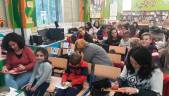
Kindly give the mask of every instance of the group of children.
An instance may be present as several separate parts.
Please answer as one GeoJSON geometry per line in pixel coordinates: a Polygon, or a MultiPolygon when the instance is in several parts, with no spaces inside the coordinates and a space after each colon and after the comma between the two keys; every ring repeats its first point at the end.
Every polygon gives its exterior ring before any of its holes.
{"type": "MultiPolygon", "coordinates": [[[[82,58],[81,54],[77,52],[71,54],[68,61],[69,61],[67,68],[63,74],[62,78],[62,82],[61,82],[63,86],[68,86],[68,88],[66,89],[58,89],[56,95],[54,96],[74,96],[79,93],[83,86],[84,81],[86,81],[88,73],[88,67],[87,62],[83,61],[82,58]]],[[[29,82],[25,87],[25,92],[27,96],[43,96],[49,86],[50,81],[52,73],[52,67],[51,63],[48,59],[48,53],[46,49],[44,48],[38,48],[35,52],[36,60],[36,64],[33,71],[32,76],[29,82]]]]}
{"type": "MultiPolygon", "coordinates": [[[[154,60],[153,64],[155,63],[159,63],[158,54],[154,54],[158,51],[152,39],[152,37],[150,33],[143,33],[140,38],[135,37],[130,38],[129,34],[126,30],[122,30],[123,36],[122,40],[119,36],[119,31],[114,28],[112,29],[108,27],[103,28],[103,30],[97,26],[97,31],[92,37],[90,33],[90,28],[86,28],[82,27],[79,28],[79,32],[77,36],[74,41],[78,40],[79,39],[89,40],[87,43],[80,43],[78,44],[76,41],[75,45],[79,45],[78,48],[77,49],[81,51],[88,47],[88,49],[93,47],[89,47],[89,46],[93,46],[97,47],[93,42],[95,42],[94,39],[100,39],[105,40],[108,45],[120,46],[124,46],[128,48],[129,49],[129,53],[127,53],[125,62],[126,66],[124,66],[124,68],[122,72],[121,77],[125,77],[126,80],[130,81],[129,79],[134,76],[134,78],[139,77],[141,79],[151,79],[145,81],[149,83],[153,83],[154,84],[149,84],[149,86],[145,89],[150,89],[154,88],[156,89],[152,91],[156,91],[161,94],[162,94],[161,90],[162,88],[161,87],[162,83],[159,84],[160,86],[158,90],[154,87],[151,86],[159,86],[155,84],[154,83],[159,80],[154,76],[158,73],[160,77],[162,81],[162,77],[160,69],[156,71],[157,73],[153,73],[156,68],[152,65],[150,58],[154,60]],[[148,74],[149,77],[146,77],[145,73],[148,74]],[[145,58],[147,53],[147,55],[149,59],[145,58]],[[140,70],[144,68],[143,67],[148,70],[140,70]],[[149,71],[150,67],[151,68],[153,69],[149,71]],[[152,55],[155,58],[151,58],[152,55]],[[147,64],[146,60],[149,62],[147,64]],[[80,45],[84,45],[83,47],[81,46],[80,45]],[[138,47],[139,46],[144,46],[142,47],[138,47]],[[153,81],[154,79],[155,78],[155,82],[153,81]],[[99,32],[98,30],[100,30],[100,34],[99,32]],[[111,31],[108,33],[106,32],[111,31]],[[146,65],[148,64],[151,66],[146,65]],[[142,53],[145,52],[145,54],[142,53]],[[107,38],[104,37],[106,36],[107,38]],[[149,51],[146,50],[148,49],[149,51]],[[151,88],[148,87],[153,87],[151,88]]],[[[62,80],[61,84],[64,86],[68,86],[68,88],[64,89],[57,89],[56,96],[74,96],[79,93],[79,92],[83,87],[83,83],[86,81],[88,73],[88,67],[87,62],[83,60],[84,59],[90,57],[89,56],[85,56],[85,53],[83,58],[79,52],[73,52],[69,57],[68,64],[66,69],[62,76],[62,80]]],[[[33,67],[34,59],[32,53],[28,58],[28,63],[30,63],[30,58],[32,57],[32,61],[31,65],[34,69],[30,80],[28,84],[26,84],[25,88],[25,92],[27,96],[43,96],[49,86],[50,81],[52,73],[52,65],[50,61],[48,59],[48,51],[44,48],[38,48],[35,52],[36,59],[36,63],[34,67],[33,67]]],[[[12,36],[7,38],[8,40],[2,44],[7,45],[6,49],[12,49],[12,50],[14,54],[13,56],[17,55],[17,60],[21,60],[21,57],[26,58],[24,57],[28,55],[20,54],[16,54],[15,51],[20,53],[20,51],[22,52],[25,47],[23,46],[17,46],[22,44],[19,42],[25,40],[20,40],[20,36],[17,43],[13,35],[12,36]],[[14,40],[11,40],[13,36],[14,40]],[[16,50],[21,49],[18,51],[16,50]]],[[[134,93],[138,93],[137,91],[142,88],[144,88],[143,86],[139,87],[137,86],[144,85],[145,85],[144,82],[139,81],[139,83],[136,82],[134,86],[133,86],[134,82],[133,84],[132,80],[128,86],[132,87],[136,87],[139,89],[134,89],[134,93]]],[[[21,69],[21,71],[26,69],[26,67],[20,66],[21,64],[19,63],[19,69],[21,69]]],[[[92,51],[86,51],[87,49],[85,51],[89,53],[93,53],[98,56],[96,57],[102,57],[100,56],[99,56],[92,51]]],[[[5,68],[4,66],[3,71],[8,71],[6,67],[5,68]]],[[[15,61],[8,58],[10,57],[6,58],[10,61],[15,61]]],[[[104,62],[105,65],[105,58],[101,58],[104,62]]],[[[99,47],[100,50],[103,50],[103,48],[99,47]]],[[[27,60],[23,59],[22,63],[27,60]]],[[[94,61],[99,61],[100,59],[100,58],[96,60],[94,61]]],[[[19,75],[14,75],[15,80],[16,79],[15,77],[19,75]]],[[[30,51],[29,51],[25,53],[30,53],[30,51]]],[[[105,51],[106,57],[108,57],[106,53],[105,51]]],[[[96,50],[95,48],[91,50],[96,50]]],[[[92,59],[94,57],[92,56],[91,56],[92,59]]],[[[25,64],[25,66],[29,66],[27,65],[25,64]]],[[[120,80],[124,80],[123,78],[120,80]]],[[[10,63],[11,64],[14,62],[10,63]]],[[[15,65],[14,68],[16,67],[15,65]]],[[[25,70],[28,71],[30,70],[25,70]]],[[[12,79],[8,80],[9,81],[12,79]]],[[[119,84],[120,86],[120,81],[119,84]]]]}
{"type": "MultiPolygon", "coordinates": [[[[34,54],[33,52],[29,47],[25,45],[25,42],[23,38],[19,35],[13,32],[8,34],[3,38],[2,43],[2,49],[7,51],[6,56],[6,63],[3,67],[1,71],[4,75],[5,86],[14,88],[17,90],[24,89],[26,96],[43,96],[49,86],[50,80],[51,82],[52,69],[52,65],[50,61],[48,59],[48,51],[44,48],[37,48],[37,49],[34,54]]],[[[58,89],[56,96],[68,96],[67,94],[69,94],[69,96],[74,96],[83,88],[83,82],[87,80],[86,79],[88,74],[87,62],[83,61],[82,58],[81,54],[77,52],[70,54],[69,61],[67,68],[62,78],[62,85],[64,86],[68,86],[68,88],[64,90],[58,89]],[[64,95],[59,95],[62,94],[64,95]]]]}
{"type": "MultiPolygon", "coordinates": [[[[83,61],[82,58],[81,54],[77,52],[75,52],[70,56],[68,61],[69,61],[67,68],[62,76],[62,82],[61,82],[63,86],[68,86],[68,88],[66,89],[58,89],[56,95],[54,96],[74,96],[79,93],[83,86],[84,81],[86,81],[88,73],[88,67],[87,62],[83,61]]],[[[32,96],[33,94],[36,96],[43,96],[43,95],[48,87],[49,85],[50,79],[52,72],[52,66],[50,61],[48,61],[48,54],[47,50],[43,48],[38,48],[35,53],[37,61],[37,62],[34,68],[32,76],[29,82],[26,86],[25,89],[26,89],[26,93],[28,96],[32,96]]],[[[151,41],[151,35],[147,33],[146,33],[142,35],[143,42],[142,43],[143,46],[147,47],[151,54],[152,53],[158,51],[154,44],[151,41]]],[[[137,41],[136,44],[138,43],[137,41]]]]}
{"type": "Polygon", "coordinates": [[[128,48],[129,50],[131,46],[132,45],[130,45],[132,41],[131,39],[137,37],[142,42],[136,42],[138,43],[143,45],[143,46],[145,45],[144,42],[148,42],[150,44],[148,45],[153,45],[153,46],[148,46],[151,47],[150,49],[153,47],[154,49],[155,42],[152,42],[152,38],[153,39],[148,31],[141,32],[144,30],[140,29],[139,28],[137,22],[133,22],[132,24],[127,23],[123,24],[118,23],[120,24],[116,25],[118,24],[112,25],[100,25],[98,21],[96,21],[92,27],[92,24],[89,22],[85,23],[85,26],[83,27],[79,27],[77,30],[79,31],[75,31],[74,34],[76,33],[76,35],[73,35],[66,40],[71,43],[75,43],[75,41],[79,39],[83,39],[87,41],[87,42],[100,44],[108,53],[109,49],[109,45],[116,46],[123,46],[128,48]],[[145,32],[144,36],[143,37],[143,33],[145,32]],[[146,39],[148,40],[145,40],[146,39]]]}

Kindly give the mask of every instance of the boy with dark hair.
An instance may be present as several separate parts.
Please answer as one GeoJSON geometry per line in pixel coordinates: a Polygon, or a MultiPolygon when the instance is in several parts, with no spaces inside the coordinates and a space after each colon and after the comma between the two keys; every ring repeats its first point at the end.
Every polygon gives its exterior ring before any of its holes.
{"type": "Polygon", "coordinates": [[[142,46],[146,47],[151,53],[153,57],[152,58],[153,63],[157,66],[161,66],[159,65],[161,64],[159,55],[158,50],[155,44],[155,42],[153,42],[153,39],[151,33],[146,32],[144,33],[143,33],[141,37],[142,37],[142,46]]]}
{"type": "Polygon", "coordinates": [[[156,47],[154,42],[153,41],[151,33],[146,32],[141,35],[142,41],[142,46],[149,48],[148,49],[151,53],[156,52],[158,51],[157,47],[156,47]]]}
{"type": "Polygon", "coordinates": [[[66,89],[58,89],[56,95],[54,96],[76,96],[76,94],[77,94],[81,91],[83,87],[83,83],[86,81],[88,73],[88,67],[87,62],[83,61],[82,58],[81,54],[77,52],[75,53],[73,53],[70,57],[69,59],[70,63],[69,62],[66,70],[62,77],[62,85],[64,86],[68,86],[68,88],[66,89]]]}

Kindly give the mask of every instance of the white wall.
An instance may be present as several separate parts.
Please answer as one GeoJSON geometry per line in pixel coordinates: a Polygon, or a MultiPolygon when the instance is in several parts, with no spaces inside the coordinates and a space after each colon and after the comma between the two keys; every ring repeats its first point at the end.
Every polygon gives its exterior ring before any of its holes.
{"type": "Polygon", "coordinates": [[[63,0],[63,4],[64,16],[64,22],[69,22],[67,23],[74,22],[79,22],[80,20],[80,15],[79,17],[80,13],[80,12],[79,8],[80,10],[79,4],[80,6],[80,1],[78,0],[63,0]]]}
{"type": "Polygon", "coordinates": [[[123,0],[123,4],[122,9],[124,11],[130,11],[131,9],[132,4],[132,0],[123,0]]]}

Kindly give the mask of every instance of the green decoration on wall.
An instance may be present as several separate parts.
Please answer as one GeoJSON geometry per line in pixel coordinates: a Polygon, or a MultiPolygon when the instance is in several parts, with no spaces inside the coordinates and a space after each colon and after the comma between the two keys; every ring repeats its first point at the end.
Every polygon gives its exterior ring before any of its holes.
{"type": "Polygon", "coordinates": [[[86,22],[90,21],[90,0],[84,0],[84,21],[86,22]]]}
{"type": "MultiPolygon", "coordinates": [[[[29,28],[35,27],[37,25],[36,18],[36,13],[35,0],[26,0],[26,4],[27,3],[30,5],[26,7],[25,10],[25,14],[27,18],[26,19],[32,18],[31,19],[31,24],[30,22],[26,22],[26,27],[29,28]]],[[[28,21],[29,21],[29,20],[28,19],[28,21]]]]}
{"type": "Polygon", "coordinates": [[[148,11],[163,10],[169,10],[169,0],[132,0],[132,11],[148,11]]]}
{"type": "Polygon", "coordinates": [[[7,3],[6,9],[7,7],[8,13],[7,11],[8,14],[7,15],[10,20],[11,24],[11,27],[14,28],[20,28],[21,26],[21,17],[19,11],[19,0],[7,0],[6,4],[7,3]]]}

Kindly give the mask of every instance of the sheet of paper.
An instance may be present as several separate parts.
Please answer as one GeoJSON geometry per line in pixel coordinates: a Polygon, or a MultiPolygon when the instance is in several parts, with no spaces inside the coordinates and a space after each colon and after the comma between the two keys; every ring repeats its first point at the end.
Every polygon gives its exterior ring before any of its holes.
{"type": "Polygon", "coordinates": [[[58,80],[58,82],[56,82],[56,88],[63,89],[67,89],[68,87],[69,86],[64,86],[61,84],[61,80],[58,80]]]}
{"type": "Polygon", "coordinates": [[[16,96],[18,93],[15,91],[17,90],[11,87],[10,88],[10,92],[5,95],[8,96],[16,96]]]}

